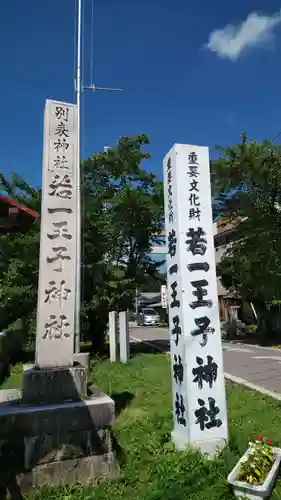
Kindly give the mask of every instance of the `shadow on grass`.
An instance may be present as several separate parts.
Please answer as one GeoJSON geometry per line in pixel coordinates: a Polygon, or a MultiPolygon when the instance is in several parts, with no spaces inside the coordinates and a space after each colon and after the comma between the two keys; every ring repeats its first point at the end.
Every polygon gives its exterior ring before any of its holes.
{"type": "MultiPolygon", "coordinates": [[[[11,375],[11,367],[12,367],[18,364],[26,364],[30,363],[32,364],[34,363],[35,355],[35,350],[33,349],[21,349],[10,359],[8,364],[5,367],[0,376],[0,386],[1,386],[8,380],[11,375]]],[[[0,499],[1,500],[1,496],[0,499]]]]}
{"type": "Polygon", "coordinates": [[[0,376],[0,388],[8,378],[9,377],[11,372],[10,367],[8,364],[3,370],[0,376]]]}
{"type": "MultiPolygon", "coordinates": [[[[140,354],[158,354],[162,352],[169,352],[170,348],[169,341],[165,340],[153,340],[155,341],[144,342],[140,342],[130,341],[130,358],[134,358],[140,354]]],[[[109,346],[106,347],[103,353],[98,354],[92,351],[90,347],[83,352],[90,352],[90,357],[92,365],[91,370],[94,374],[94,367],[96,363],[99,363],[104,361],[108,361],[109,357],[109,346]]]]}
{"type": "Polygon", "coordinates": [[[114,393],[109,396],[114,400],[115,404],[115,413],[116,417],[120,414],[122,410],[126,408],[130,404],[134,397],[134,395],[128,391],[125,391],[121,393],[114,393]]]}
{"type": "Polygon", "coordinates": [[[140,354],[158,354],[161,352],[169,352],[170,348],[169,343],[169,341],[165,340],[152,340],[154,341],[144,342],[131,342],[131,357],[134,357],[140,354]]]}
{"type": "MultiPolygon", "coordinates": [[[[113,393],[109,396],[115,401],[115,413],[116,417],[128,406],[129,406],[134,397],[134,395],[128,391],[125,391],[120,393],[113,393]]],[[[111,432],[112,443],[113,449],[116,455],[117,460],[120,466],[124,466],[126,463],[126,455],[123,449],[120,445],[118,441],[113,432],[111,432]]]]}

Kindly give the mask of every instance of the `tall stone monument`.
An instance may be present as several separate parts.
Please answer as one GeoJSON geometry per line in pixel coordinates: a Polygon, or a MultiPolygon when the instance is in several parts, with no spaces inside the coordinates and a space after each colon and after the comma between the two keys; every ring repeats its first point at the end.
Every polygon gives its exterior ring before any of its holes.
{"type": "Polygon", "coordinates": [[[199,449],[203,453],[212,455],[225,446],[228,438],[227,415],[220,326],[218,304],[212,222],[212,212],[208,148],[190,145],[175,144],[164,159],[165,217],[168,250],[167,261],[167,273],[172,375],[173,409],[173,427],[172,438],[177,449],[182,450],[188,445],[199,449]]]}
{"type": "Polygon", "coordinates": [[[51,101],[47,101],[45,112],[44,143],[41,222],[40,252],[37,323],[36,346],[36,367],[73,367],[75,293],[76,232],[76,182],[77,170],[75,160],[76,156],[77,134],[76,125],[77,121],[75,105],[65,105],[51,101]]]}
{"type": "MultiPolygon", "coordinates": [[[[114,401],[96,387],[88,388],[86,367],[74,361],[74,325],[76,238],[76,176],[75,151],[77,144],[77,110],[76,105],[47,100],[45,108],[40,253],[36,343],[36,357],[34,366],[26,366],[24,371],[22,392],[15,391],[14,398],[10,391],[5,401],[0,404],[0,484],[8,484],[12,478],[24,492],[33,486],[71,484],[78,481],[86,483],[94,478],[116,474],[115,454],[112,449],[110,429],[115,417],[114,401]]],[[[0,395],[0,401],[5,400],[5,394],[0,395]]]]}

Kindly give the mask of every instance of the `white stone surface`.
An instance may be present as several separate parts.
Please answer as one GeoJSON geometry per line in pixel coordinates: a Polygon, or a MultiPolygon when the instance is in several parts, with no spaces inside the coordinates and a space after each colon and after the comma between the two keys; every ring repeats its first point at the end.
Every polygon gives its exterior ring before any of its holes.
{"type": "Polygon", "coordinates": [[[227,415],[221,339],[217,292],[212,216],[208,147],[176,144],[166,156],[164,162],[165,214],[168,252],[167,257],[167,272],[171,346],[174,426],[172,436],[177,449],[182,449],[187,446],[193,446],[210,455],[225,446],[228,438],[227,415]]]}
{"type": "Polygon", "coordinates": [[[123,312],[119,312],[119,331],[120,353],[120,361],[123,363],[127,363],[130,357],[130,348],[129,329],[128,312],[126,311],[121,311],[123,312]]]}
{"type": "Polygon", "coordinates": [[[115,363],[118,359],[118,344],[119,346],[118,339],[117,318],[117,312],[115,311],[110,311],[109,316],[109,332],[110,352],[110,361],[115,363]]]}
{"type": "Polygon", "coordinates": [[[8,402],[17,400],[21,398],[22,393],[21,389],[3,389],[1,390],[0,391],[0,403],[6,403],[8,402]]]}
{"type": "Polygon", "coordinates": [[[44,124],[43,168],[42,191],[40,257],[37,320],[36,349],[36,365],[40,367],[73,366],[74,322],[75,296],[76,226],[76,172],[77,122],[76,105],[47,100],[45,105],[44,124]]]}
{"type": "Polygon", "coordinates": [[[167,309],[168,305],[167,298],[167,289],[166,285],[161,285],[161,304],[162,308],[167,309]]]}

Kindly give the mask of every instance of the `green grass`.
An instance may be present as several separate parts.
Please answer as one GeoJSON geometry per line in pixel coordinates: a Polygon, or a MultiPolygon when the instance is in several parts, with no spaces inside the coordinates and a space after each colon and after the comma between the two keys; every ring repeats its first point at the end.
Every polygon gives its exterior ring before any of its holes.
{"type": "Polygon", "coordinates": [[[20,388],[22,383],[23,368],[23,364],[20,364],[20,363],[10,367],[10,374],[4,381],[0,386],[0,389],[9,389],[20,388]]]}
{"type": "MultiPolygon", "coordinates": [[[[231,383],[227,385],[230,437],[230,445],[216,461],[206,461],[198,454],[192,452],[176,453],[170,441],[172,422],[169,361],[165,354],[146,354],[134,357],[127,366],[111,363],[107,361],[92,363],[92,380],[110,394],[114,394],[118,405],[123,405],[114,427],[114,434],[120,449],[118,454],[121,465],[121,478],[113,482],[102,482],[87,488],[76,486],[69,488],[45,488],[34,493],[37,500],[92,500],[119,500],[123,499],[154,500],[225,500],[234,498],[226,482],[227,475],[246,449],[248,441],[260,434],[273,439],[275,445],[281,445],[281,429],[280,404],[272,399],[231,383]]],[[[281,483],[276,486],[272,499],[281,499],[281,483]]]]}

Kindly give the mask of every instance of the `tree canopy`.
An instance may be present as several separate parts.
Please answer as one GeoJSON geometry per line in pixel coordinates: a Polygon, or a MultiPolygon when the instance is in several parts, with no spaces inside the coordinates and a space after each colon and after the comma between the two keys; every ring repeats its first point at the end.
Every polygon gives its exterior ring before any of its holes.
{"type": "Polygon", "coordinates": [[[240,143],[231,148],[220,148],[220,158],[212,164],[212,177],[215,189],[219,196],[219,205],[220,213],[231,221],[240,220],[234,231],[234,240],[218,267],[218,271],[225,287],[229,289],[235,289],[241,296],[254,303],[259,311],[267,305],[278,302],[281,298],[280,280],[281,276],[281,250],[280,246],[281,230],[281,147],[270,141],[259,143],[252,141],[248,142],[244,133],[240,143]]]}
{"type": "MultiPolygon", "coordinates": [[[[86,325],[97,348],[101,347],[109,310],[124,310],[131,306],[135,293],[136,286],[140,286],[149,276],[158,280],[157,264],[151,259],[149,252],[156,236],[163,228],[163,187],[154,174],[146,171],[142,163],[150,156],[144,147],[150,143],[148,137],[144,135],[120,138],[116,146],[106,152],[95,154],[82,163],[82,199],[83,213],[82,236],[82,332],[86,325]]],[[[26,234],[9,234],[0,236],[0,244],[2,257],[0,267],[0,308],[6,311],[5,322],[21,315],[33,319],[36,310],[37,294],[39,243],[39,222],[26,234]]],[[[12,174],[11,179],[7,179],[2,175],[0,188],[11,197],[40,212],[41,190],[32,188],[16,174],[12,174]]]]}

